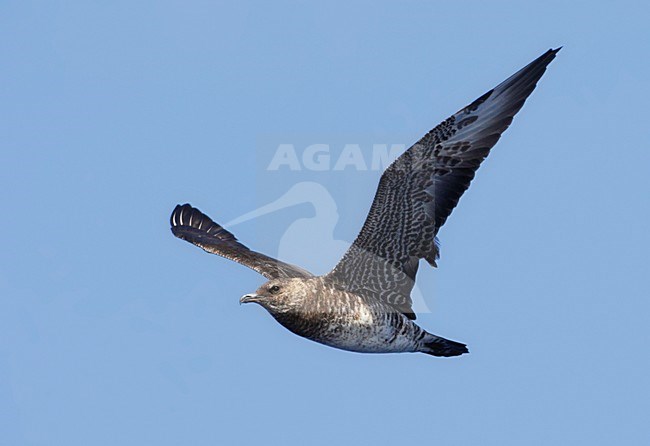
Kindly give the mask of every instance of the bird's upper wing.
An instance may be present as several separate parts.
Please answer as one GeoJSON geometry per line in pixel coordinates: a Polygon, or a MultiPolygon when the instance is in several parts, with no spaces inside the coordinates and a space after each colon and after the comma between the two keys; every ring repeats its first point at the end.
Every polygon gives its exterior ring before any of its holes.
{"type": "Polygon", "coordinates": [[[296,266],[288,264],[249,249],[238,241],[234,235],[213,221],[207,216],[197,209],[188,204],[176,206],[170,217],[171,229],[174,235],[195,245],[210,253],[219,255],[251,268],[269,279],[278,278],[305,277],[314,277],[311,273],[296,266]]]}
{"type": "Polygon", "coordinates": [[[547,52],[499,85],[456,113],[429,132],[388,167],[382,176],[368,216],[357,238],[338,264],[328,275],[352,290],[375,296],[414,320],[410,295],[420,259],[425,258],[433,267],[438,256],[437,233],[474,177],[476,171],[524,103],[560,48],[547,52]]]}

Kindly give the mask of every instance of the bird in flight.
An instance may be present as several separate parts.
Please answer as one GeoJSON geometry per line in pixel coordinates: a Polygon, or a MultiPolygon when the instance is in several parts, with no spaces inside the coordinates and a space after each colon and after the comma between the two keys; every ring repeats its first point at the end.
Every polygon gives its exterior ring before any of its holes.
{"type": "Polygon", "coordinates": [[[393,162],[383,173],[368,215],[358,236],[333,270],[323,276],[316,276],[303,269],[249,249],[231,233],[189,204],[177,205],[171,216],[171,229],[174,235],[203,249],[249,267],[269,279],[260,288],[240,299],[241,303],[256,303],[262,306],[283,326],[298,335],[329,346],[354,352],[375,353],[420,352],[435,356],[450,357],[468,353],[467,345],[429,333],[416,324],[410,296],[421,258],[434,267],[439,256],[437,234],[468,187],[477,169],[512,121],[559,50],[548,51],[500,84],[439,124],[393,162]]]}

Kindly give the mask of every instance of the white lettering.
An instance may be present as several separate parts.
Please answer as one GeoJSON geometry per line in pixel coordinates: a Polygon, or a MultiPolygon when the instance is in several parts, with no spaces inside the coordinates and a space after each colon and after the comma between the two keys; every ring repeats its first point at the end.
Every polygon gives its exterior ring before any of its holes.
{"type": "Polygon", "coordinates": [[[399,157],[406,147],[404,144],[392,144],[389,152],[387,144],[373,144],[371,167],[372,171],[384,171],[393,161],[399,157]]]}
{"type": "Polygon", "coordinates": [[[357,144],[346,144],[343,149],[335,165],[333,170],[344,170],[348,166],[353,166],[356,170],[363,171],[367,170],[367,166],[363,158],[362,152],[360,146],[357,144]]]}
{"type": "Polygon", "coordinates": [[[266,169],[270,171],[279,170],[280,166],[285,165],[289,167],[289,170],[296,171],[301,169],[299,161],[293,144],[279,144],[276,150],[273,158],[266,169]]]}
{"type": "Polygon", "coordinates": [[[307,147],[304,152],[302,158],[305,168],[314,171],[327,171],[330,167],[329,145],[325,144],[312,144],[307,147]]]}

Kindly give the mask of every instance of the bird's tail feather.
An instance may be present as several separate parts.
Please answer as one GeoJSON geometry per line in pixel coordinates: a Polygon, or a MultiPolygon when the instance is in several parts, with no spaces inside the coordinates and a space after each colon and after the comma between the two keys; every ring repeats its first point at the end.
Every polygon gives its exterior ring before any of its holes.
{"type": "Polygon", "coordinates": [[[469,353],[468,347],[464,344],[427,333],[428,336],[424,339],[423,347],[420,351],[434,356],[445,357],[459,356],[465,353],[469,353]]]}

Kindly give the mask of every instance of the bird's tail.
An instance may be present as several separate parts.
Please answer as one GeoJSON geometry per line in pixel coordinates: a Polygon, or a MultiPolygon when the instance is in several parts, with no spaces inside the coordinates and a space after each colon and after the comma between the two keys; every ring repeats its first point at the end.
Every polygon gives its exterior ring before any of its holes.
{"type": "Polygon", "coordinates": [[[426,337],[423,340],[421,352],[435,356],[446,357],[458,356],[469,352],[467,346],[464,344],[427,333],[426,337]]]}

